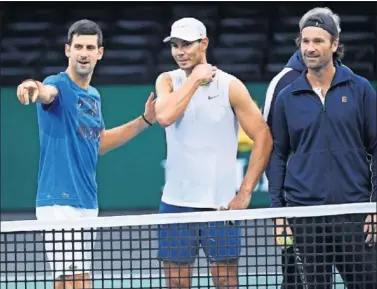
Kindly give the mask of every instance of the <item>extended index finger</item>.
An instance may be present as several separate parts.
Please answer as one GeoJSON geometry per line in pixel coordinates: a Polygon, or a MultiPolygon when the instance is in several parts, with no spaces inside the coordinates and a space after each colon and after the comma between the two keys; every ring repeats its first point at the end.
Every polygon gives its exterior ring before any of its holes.
{"type": "Polygon", "coordinates": [[[23,101],[24,99],[24,104],[28,105],[29,103],[29,96],[30,98],[29,93],[29,89],[24,87],[23,92],[22,90],[23,101]]]}
{"type": "Polygon", "coordinates": [[[21,88],[21,86],[23,85],[19,85],[17,88],[17,98],[18,98],[20,102],[22,102],[21,93],[22,86],[21,88]]]}
{"type": "Polygon", "coordinates": [[[38,90],[36,90],[38,89],[34,90],[31,98],[32,102],[35,103],[38,97],[38,90]]]}

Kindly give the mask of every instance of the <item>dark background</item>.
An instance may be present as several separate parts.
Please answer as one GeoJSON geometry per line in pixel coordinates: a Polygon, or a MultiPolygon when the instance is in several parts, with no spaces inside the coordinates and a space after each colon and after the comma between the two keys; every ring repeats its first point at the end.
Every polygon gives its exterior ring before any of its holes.
{"type": "Polygon", "coordinates": [[[209,61],[238,76],[244,81],[269,81],[282,67],[295,49],[294,39],[298,33],[298,23],[301,16],[310,9],[316,7],[328,7],[341,16],[341,42],[345,44],[347,51],[344,63],[360,74],[371,79],[376,77],[376,50],[377,4],[373,2],[267,2],[177,2],[55,2],[24,2],[2,3],[2,39],[1,43],[2,79],[3,85],[16,85],[25,76],[40,78],[65,69],[66,61],[63,50],[69,26],[75,21],[85,18],[96,21],[103,29],[106,53],[95,74],[94,80],[95,84],[153,84],[157,75],[162,71],[175,68],[167,45],[161,42],[169,33],[171,24],[180,17],[195,17],[204,22],[207,27],[210,43],[208,55],[209,61]]]}

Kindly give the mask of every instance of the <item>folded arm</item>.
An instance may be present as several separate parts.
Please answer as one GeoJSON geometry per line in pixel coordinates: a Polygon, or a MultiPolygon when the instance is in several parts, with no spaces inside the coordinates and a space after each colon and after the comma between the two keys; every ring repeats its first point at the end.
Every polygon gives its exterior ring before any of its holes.
{"type": "Polygon", "coordinates": [[[157,100],[156,103],[156,113],[157,121],[164,127],[170,126],[173,123],[183,114],[189,103],[192,97],[200,85],[200,79],[191,74],[178,90],[173,92],[173,86],[171,76],[167,73],[163,73],[157,78],[156,85],[157,100]]]}

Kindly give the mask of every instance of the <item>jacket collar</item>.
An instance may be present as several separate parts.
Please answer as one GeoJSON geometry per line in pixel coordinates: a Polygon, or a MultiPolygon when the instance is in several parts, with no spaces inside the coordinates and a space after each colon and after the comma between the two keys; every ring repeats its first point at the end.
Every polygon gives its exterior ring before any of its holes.
{"type": "MultiPolygon", "coordinates": [[[[337,65],[335,74],[331,84],[331,88],[344,82],[350,81],[352,72],[348,67],[342,65],[337,65]]],[[[313,90],[306,76],[306,75],[308,71],[306,68],[306,70],[302,72],[301,76],[292,84],[293,92],[295,94],[305,91],[313,91],[313,90]]]]}

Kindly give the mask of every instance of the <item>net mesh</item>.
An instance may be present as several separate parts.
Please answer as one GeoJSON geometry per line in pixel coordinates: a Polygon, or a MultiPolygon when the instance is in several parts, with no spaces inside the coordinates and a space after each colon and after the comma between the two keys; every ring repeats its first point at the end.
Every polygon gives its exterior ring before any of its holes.
{"type": "Polygon", "coordinates": [[[79,281],[88,277],[90,288],[187,288],[239,288],[377,288],[376,253],[376,219],[367,217],[376,213],[376,203],[357,204],[234,211],[223,211],[171,214],[158,214],[89,218],[66,221],[13,221],[1,223],[1,256],[0,261],[1,289],[28,288],[54,288],[60,281],[64,288],[83,288],[79,281]],[[70,280],[72,287],[64,287],[70,280]],[[78,282],[71,282],[74,275],[78,282]],[[276,233],[282,238],[276,240],[276,233]]]}

